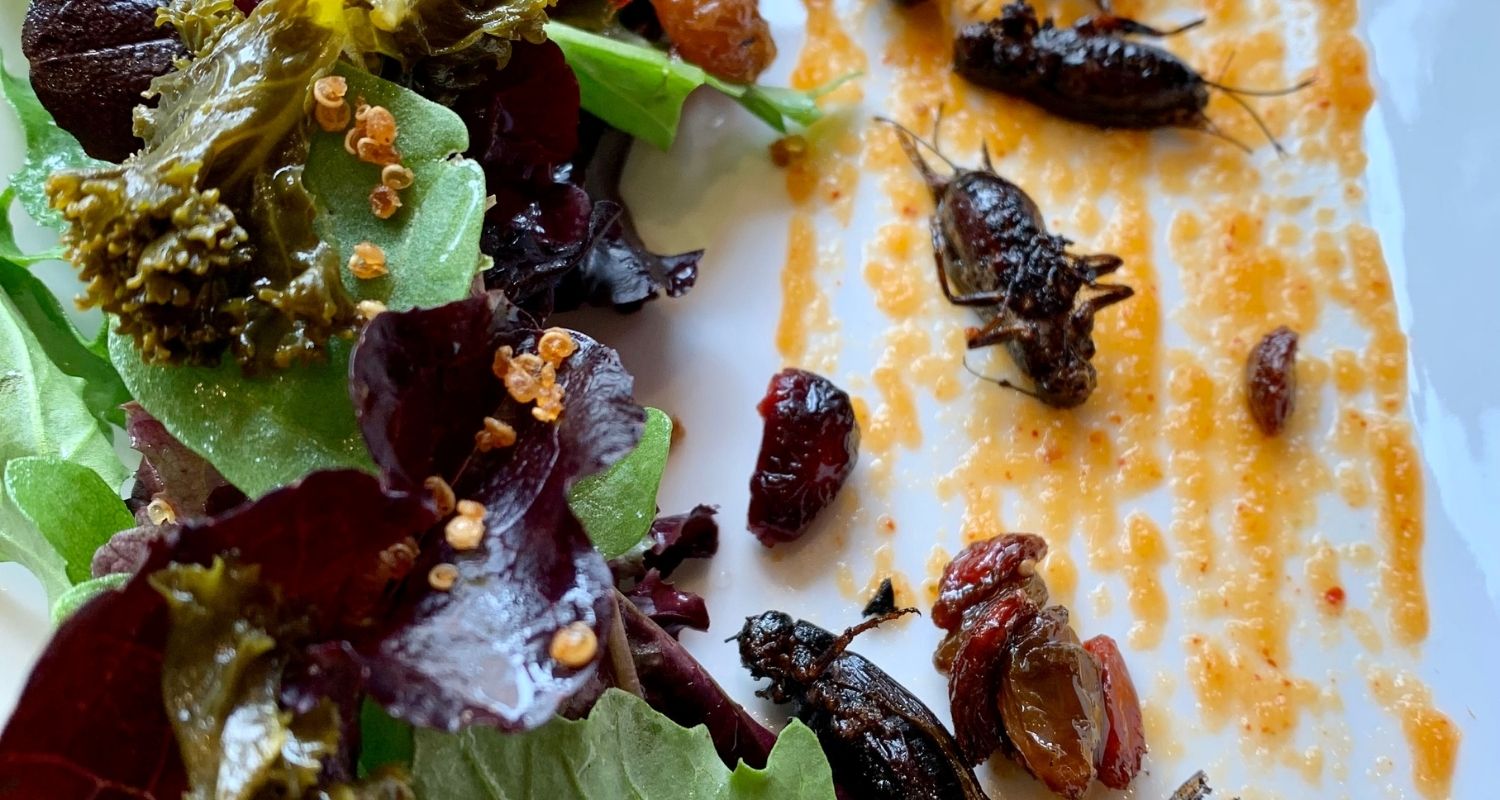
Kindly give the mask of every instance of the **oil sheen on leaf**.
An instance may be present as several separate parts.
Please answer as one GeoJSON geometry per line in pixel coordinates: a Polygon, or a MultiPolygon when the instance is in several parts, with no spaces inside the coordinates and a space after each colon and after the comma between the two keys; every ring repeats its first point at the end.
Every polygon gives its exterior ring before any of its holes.
{"type": "Polygon", "coordinates": [[[21,512],[41,533],[63,559],[67,578],[76,585],[91,578],[90,564],[95,551],[115,533],[134,526],[135,521],[116,491],[90,468],[57,458],[32,456],[10,460],[4,467],[5,491],[21,512]]]}
{"type": "Polygon", "coordinates": [[[656,498],[670,446],[672,421],[663,411],[647,407],[646,424],[640,443],[626,456],[606,471],[581,479],[569,494],[568,501],[573,513],[578,517],[596,548],[608,559],[621,556],[637,545],[649,532],[656,513],[656,498]]]}
{"type": "MultiPolygon", "coordinates": [[[[362,93],[369,102],[387,105],[399,122],[397,146],[418,182],[403,193],[405,206],[389,221],[377,220],[369,211],[367,195],[379,179],[379,169],[347,155],[339,135],[315,132],[305,178],[323,210],[319,218],[327,236],[346,254],[360,241],[372,241],[385,249],[392,274],[368,283],[355,280],[344,267],[344,281],[356,298],[377,298],[394,310],[437,305],[464,297],[478,266],[478,240],[483,210],[483,175],[471,161],[448,158],[467,147],[467,132],[461,120],[451,112],[387,81],[350,71],[350,98],[362,93]]],[[[356,427],[346,381],[350,343],[331,342],[328,361],[255,377],[246,376],[233,360],[211,367],[145,365],[130,341],[111,335],[110,354],[133,395],[183,443],[208,458],[230,482],[254,498],[316,469],[347,467],[369,470],[374,468],[356,427]]]]}
{"type": "Polygon", "coordinates": [[[795,720],[782,732],[763,771],[740,764],[732,772],[722,764],[704,727],[682,728],[652,709],[645,701],[615,689],[605,693],[585,721],[556,720],[530,733],[506,735],[476,727],[454,735],[418,729],[413,773],[418,796],[454,800],[548,800],[565,797],[581,800],[610,800],[627,795],[642,800],[761,800],[832,800],[834,792],[830,768],[813,732],[795,720]]]}

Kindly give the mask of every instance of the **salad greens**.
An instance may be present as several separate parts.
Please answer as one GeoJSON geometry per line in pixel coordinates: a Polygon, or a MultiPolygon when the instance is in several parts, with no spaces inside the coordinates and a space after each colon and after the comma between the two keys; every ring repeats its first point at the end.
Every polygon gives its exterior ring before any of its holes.
{"type": "MultiPolygon", "coordinates": [[[[30,216],[38,222],[53,228],[59,228],[64,224],[61,215],[49,205],[44,187],[51,174],[59,170],[94,168],[106,163],[89,157],[74,136],[60,128],[39,101],[29,82],[0,68],[0,88],[19,118],[26,143],[25,159],[21,168],[9,181],[7,195],[13,194],[30,216]]],[[[6,212],[9,208],[9,200],[0,200],[6,212]]]]}
{"type": "Polygon", "coordinates": [[[721,763],[705,727],[682,728],[656,712],[645,701],[613,688],[601,697],[585,721],[558,720],[529,733],[509,736],[476,727],[455,735],[418,729],[415,737],[414,782],[420,796],[448,800],[553,800],[561,797],[582,800],[614,800],[625,795],[644,800],[824,800],[833,796],[832,772],[814,733],[796,720],[781,733],[763,771],[740,764],[732,771],[721,763]]]}
{"type": "Polygon", "coordinates": [[[100,593],[121,587],[130,579],[131,575],[123,573],[114,573],[90,579],[67,588],[51,603],[50,616],[53,625],[59,625],[69,616],[100,593]]]}
{"type": "Polygon", "coordinates": [[[134,519],[120,499],[116,488],[112,487],[90,468],[54,457],[32,456],[9,460],[5,465],[3,475],[5,491],[21,512],[44,536],[63,560],[67,577],[76,585],[91,578],[90,566],[95,551],[115,533],[134,526],[134,519]]]}
{"type": "Polygon", "coordinates": [[[110,425],[121,425],[125,421],[120,406],[130,400],[130,395],[119,375],[109,361],[100,341],[86,341],[69,318],[55,294],[39,279],[24,268],[0,257],[0,287],[52,363],[63,373],[82,381],[81,399],[107,435],[110,425]]]}
{"type": "MultiPolygon", "coordinates": [[[[394,310],[437,305],[466,296],[478,268],[478,241],[484,201],[483,176],[473,162],[451,157],[467,147],[466,126],[453,112],[388,81],[340,67],[350,84],[350,95],[363,94],[369,102],[389,107],[401,123],[403,154],[418,180],[408,191],[414,207],[385,222],[370,215],[366,195],[378,178],[378,168],[346,155],[338,134],[314,134],[306,182],[324,208],[328,238],[347,248],[360,241],[373,241],[387,252],[392,275],[367,282],[357,281],[342,268],[355,297],[381,300],[394,310]]],[[[350,345],[336,340],[329,345],[327,362],[297,366],[265,375],[246,375],[232,360],[210,367],[145,364],[131,341],[112,334],[109,347],[112,359],[133,395],[181,441],[208,458],[232,484],[255,497],[315,470],[337,467],[374,468],[356,427],[346,383],[350,345]]]]}
{"type": "Polygon", "coordinates": [[[789,121],[807,126],[822,115],[815,101],[821,92],[810,93],[751,85],[732,84],[709,75],[703,69],[648,46],[596,34],[554,20],[546,25],[547,36],[561,47],[578,80],[583,108],[615,127],[665,150],[674,140],[686,97],[699,87],[708,86],[732,98],[777,131],[786,132],[789,121]]]}
{"type": "MultiPolygon", "coordinates": [[[[9,296],[0,297],[0,417],[6,421],[0,428],[0,466],[28,456],[44,456],[67,460],[95,472],[107,485],[118,486],[124,481],[126,471],[82,398],[84,382],[65,373],[52,361],[9,296]]],[[[8,492],[0,493],[0,560],[20,562],[36,575],[51,597],[58,597],[71,583],[67,561],[17,507],[8,492]]]]}
{"type": "Polygon", "coordinates": [[[647,407],[645,429],[637,447],[606,471],[581,479],[569,494],[568,501],[574,513],[581,521],[595,547],[609,560],[624,555],[641,542],[650,531],[656,511],[656,499],[671,441],[672,421],[663,411],[647,407]]]}
{"type": "Polygon", "coordinates": [[[156,107],[138,107],[135,127],[145,146],[122,164],[54,171],[47,179],[47,196],[69,224],[63,235],[71,259],[86,284],[86,302],[113,315],[115,332],[132,337],[143,361],[213,365],[228,350],[243,364],[262,369],[316,358],[333,338],[353,335],[356,311],[338,276],[338,256],[314,231],[314,203],[302,183],[307,115],[302,103],[314,78],[332,68],[344,44],[341,5],[334,0],[268,0],[183,68],[152,81],[156,107]]]}
{"type": "Polygon", "coordinates": [[[397,143],[404,165],[414,172],[414,184],[401,192],[403,209],[390,219],[382,221],[369,212],[368,191],[380,183],[380,167],[361,161],[344,151],[343,135],[318,131],[313,136],[305,179],[323,212],[318,216],[326,238],[339,248],[343,283],[357,299],[380,300],[393,310],[440,305],[466,295],[479,268],[478,249],[486,195],[484,174],[473,160],[452,157],[468,148],[468,131],[456,113],[395,84],[341,62],[334,72],[348,80],[348,98],[364,97],[369,104],[387,107],[400,125],[397,143]],[[368,241],[382,248],[391,274],[370,280],[355,279],[346,262],[354,244],[368,241]]]}

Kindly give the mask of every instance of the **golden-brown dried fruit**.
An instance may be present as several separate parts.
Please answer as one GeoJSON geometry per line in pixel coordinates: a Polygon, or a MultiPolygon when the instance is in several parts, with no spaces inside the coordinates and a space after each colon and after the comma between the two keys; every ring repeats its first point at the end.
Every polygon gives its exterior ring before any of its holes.
{"type": "Polygon", "coordinates": [[[651,0],[663,29],[677,52],[687,61],[701,67],[712,75],[731,82],[752,83],[776,56],[776,48],[767,22],[760,16],[756,0],[651,0]]]}

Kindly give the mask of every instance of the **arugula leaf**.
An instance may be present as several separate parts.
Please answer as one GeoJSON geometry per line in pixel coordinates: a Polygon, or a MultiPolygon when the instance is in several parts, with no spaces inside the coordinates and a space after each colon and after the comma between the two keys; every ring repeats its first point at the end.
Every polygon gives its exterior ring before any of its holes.
{"type": "Polygon", "coordinates": [[[672,145],[687,95],[701,86],[708,86],[732,98],[776,130],[785,133],[789,122],[808,125],[822,115],[814,100],[828,89],[811,92],[733,84],[711,77],[704,70],[651,47],[594,34],[554,20],[545,27],[548,37],[561,47],[578,80],[583,108],[619,129],[666,150],[672,145]]]}
{"type": "Polygon", "coordinates": [[[51,361],[64,373],[83,381],[82,399],[107,436],[110,424],[124,426],[124,415],[121,406],[132,398],[107,356],[97,349],[98,343],[85,341],[62,307],[55,294],[37,277],[17,264],[0,257],[0,289],[10,300],[51,361]]]}
{"type": "Polygon", "coordinates": [[[54,625],[59,625],[79,608],[103,592],[119,588],[129,581],[132,575],[127,573],[114,573],[90,579],[67,588],[51,603],[50,618],[54,625]]]}
{"type": "Polygon", "coordinates": [[[395,310],[439,305],[465,296],[478,269],[478,252],[486,192],[484,175],[476,161],[449,158],[468,149],[468,130],[459,115],[410,91],[343,63],[334,70],[349,81],[348,98],[364,97],[370,104],[388,107],[400,126],[396,144],[402,155],[402,163],[414,172],[414,184],[401,192],[403,207],[388,221],[370,214],[368,194],[380,181],[380,167],[362,161],[344,151],[342,135],[315,131],[304,179],[319,201],[324,237],[342,245],[341,272],[344,284],[357,299],[377,299],[395,310]],[[348,268],[347,258],[356,242],[376,243],[385,252],[390,275],[371,280],[356,280],[348,268]]]}
{"type": "MultiPolygon", "coordinates": [[[[126,476],[126,470],[80,396],[82,381],[64,374],[47,356],[46,351],[23,322],[23,316],[8,296],[0,295],[0,420],[0,465],[28,456],[50,456],[68,460],[93,470],[109,485],[120,485],[126,476]]],[[[21,514],[7,493],[0,492],[0,561],[18,562],[34,573],[54,599],[70,585],[65,562],[40,532],[21,514]]]]}
{"type": "Polygon", "coordinates": [[[131,393],[181,442],[210,461],[230,483],[255,498],[315,470],[347,467],[373,472],[373,465],[355,425],[353,407],[348,397],[346,372],[351,345],[338,339],[330,343],[327,362],[296,366],[267,375],[247,376],[231,357],[216,367],[145,365],[131,339],[111,333],[109,340],[110,357],[131,393]]]}
{"type": "Polygon", "coordinates": [[[669,416],[658,409],[647,407],[645,428],[640,443],[632,451],[606,471],[580,479],[569,494],[568,502],[575,516],[580,520],[593,543],[606,559],[617,558],[633,549],[649,532],[656,513],[656,499],[670,445],[672,422],[669,416]]]}
{"type": "Polygon", "coordinates": [[[582,800],[613,800],[626,794],[639,800],[751,800],[831,800],[834,796],[831,770],[814,733],[796,720],[781,733],[764,770],[754,770],[741,763],[732,772],[721,763],[705,728],[684,729],[653,710],[645,701],[612,688],[603,695],[585,721],[556,720],[533,732],[508,735],[477,727],[453,735],[420,728],[416,731],[413,776],[418,796],[454,800],[551,800],[562,796],[582,800]]]}
{"type": "Polygon", "coordinates": [[[15,190],[13,186],[7,186],[0,194],[0,258],[25,266],[48,260],[59,260],[65,258],[65,250],[59,245],[38,253],[30,253],[23,251],[16,241],[14,228],[10,218],[10,212],[15,199],[15,190]]]}
{"type": "MultiPolygon", "coordinates": [[[[355,297],[380,299],[392,310],[439,305],[466,296],[478,266],[478,243],[484,207],[483,175],[473,162],[448,157],[467,148],[467,130],[458,115],[393,83],[351,70],[343,73],[350,82],[350,97],[363,94],[368,102],[389,107],[398,120],[404,161],[417,175],[417,183],[403,193],[406,205],[391,220],[381,221],[370,215],[367,194],[378,181],[378,169],[348,156],[338,135],[316,132],[304,178],[322,208],[318,221],[347,254],[358,241],[372,241],[386,250],[391,276],[368,282],[357,281],[345,271],[345,282],[355,297]]],[[[145,365],[129,338],[110,334],[109,354],[129,390],[176,438],[214,464],[229,482],[254,498],[317,469],[344,467],[373,471],[373,465],[356,425],[347,385],[350,343],[331,341],[326,363],[295,366],[269,375],[247,376],[231,358],[215,367],[145,365]]]]}
{"type": "Polygon", "coordinates": [[[413,726],[392,717],[383,708],[367,698],[360,709],[360,736],[359,773],[362,778],[382,766],[393,764],[409,767],[413,758],[413,726]]]}
{"type": "Polygon", "coordinates": [[[93,555],[114,533],[133,527],[136,523],[115,489],[89,468],[53,457],[25,457],[11,460],[4,467],[4,489],[24,516],[38,529],[64,561],[66,576],[75,584],[89,580],[93,555]]]}
{"type": "Polygon", "coordinates": [[[10,180],[10,187],[29,215],[38,222],[54,229],[60,229],[63,224],[60,214],[49,206],[44,186],[49,176],[59,169],[98,167],[106,164],[86,155],[76,138],[56,125],[52,117],[41,104],[27,78],[14,76],[0,66],[0,88],[19,118],[26,140],[26,157],[22,167],[10,180]]]}

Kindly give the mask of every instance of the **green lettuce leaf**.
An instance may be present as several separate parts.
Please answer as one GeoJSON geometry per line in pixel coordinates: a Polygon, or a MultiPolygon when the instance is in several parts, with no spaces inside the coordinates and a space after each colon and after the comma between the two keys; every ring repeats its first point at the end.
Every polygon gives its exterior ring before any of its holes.
{"type": "Polygon", "coordinates": [[[0,67],[0,89],[19,117],[26,144],[26,156],[22,167],[10,180],[9,186],[28,214],[38,222],[58,230],[63,224],[60,214],[49,206],[44,186],[47,179],[55,170],[104,166],[102,162],[87,156],[76,139],[56,125],[51,116],[41,104],[26,78],[12,75],[0,67]]]}
{"type": "Polygon", "coordinates": [[[581,479],[569,493],[569,505],[584,527],[593,543],[606,559],[616,558],[630,551],[648,534],[657,509],[656,498],[670,447],[672,424],[670,417],[660,410],[648,407],[644,433],[637,447],[606,471],[581,479]]]}
{"type": "MultiPolygon", "coordinates": [[[[346,255],[359,241],[371,241],[386,250],[391,275],[368,283],[344,277],[353,297],[383,300],[392,310],[438,305],[465,297],[478,267],[478,244],[484,205],[483,175],[474,162],[449,157],[467,148],[467,130],[458,115],[395,84],[350,71],[350,95],[363,94],[368,102],[392,109],[401,127],[397,145],[419,182],[402,193],[406,205],[391,220],[381,221],[370,215],[367,194],[378,181],[378,171],[344,152],[340,135],[316,132],[304,178],[320,205],[319,223],[346,255]]],[[[232,484],[254,497],[318,469],[345,467],[374,470],[356,424],[346,382],[350,343],[331,341],[326,362],[292,367],[269,375],[247,376],[231,358],[215,367],[147,365],[128,338],[110,335],[109,354],[130,392],[185,445],[209,459],[232,484]]]]}
{"type": "Polygon", "coordinates": [[[392,717],[380,706],[367,698],[362,705],[360,715],[360,748],[358,768],[360,777],[369,775],[381,767],[395,764],[407,769],[413,760],[413,726],[392,717]]]}
{"type": "Polygon", "coordinates": [[[403,207],[389,220],[380,220],[370,212],[368,194],[380,181],[380,167],[363,162],[344,151],[342,135],[318,131],[314,135],[304,180],[319,202],[324,237],[341,245],[342,280],[355,298],[379,300],[394,309],[434,306],[465,296],[478,269],[478,249],[486,195],[484,174],[476,162],[449,157],[468,148],[467,130],[461,119],[448,109],[345,63],[334,71],[348,80],[348,98],[364,97],[373,105],[382,105],[390,110],[400,125],[396,143],[404,164],[414,172],[414,184],[401,192],[403,207]],[[369,241],[384,250],[390,274],[373,280],[356,280],[346,265],[355,243],[369,241]]]}
{"type": "Polygon", "coordinates": [[[69,616],[97,595],[124,585],[133,576],[125,573],[115,573],[91,579],[74,585],[66,589],[51,603],[50,618],[54,625],[59,625],[69,616]]]}
{"type": "Polygon", "coordinates": [[[83,380],[81,398],[108,435],[110,423],[123,427],[124,416],[121,406],[132,399],[117,371],[98,347],[98,343],[85,340],[69,318],[56,296],[40,279],[16,263],[0,258],[0,289],[9,299],[50,360],[65,374],[83,380]]]}
{"type": "Polygon", "coordinates": [[[13,459],[6,463],[3,474],[5,490],[20,511],[41,533],[63,560],[68,579],[75,584],[90,580],[92,555],[115,533],[133,527],[135,522],[115,488],[105,483],[98,473],[84,466],[53,457],[33,456],[13,459]]]}
{"type": "Polygon", "coordinates": [[[583,108],[617,128],[666,150],[675,138],[685,100],[695,89],[706,85],[734,99],[777,131],[786,132],[789,123],[810,124],[821,115],[815,99],[833,86],[810,92],[727,83],[709,75],[702,69],[650,47],[592,33],[554,20],[546,25],[546,35],[560,46],[578,80],[583,108]]]}
{"type": "MultiPolygon", "coordinates": [[[[0,420],[0,468],[16,459],[32,456],[48,456],[70,461],[94,471],[108,486],[121,486],[127,472],[82,399],[83,381],[65,374],[53,363],[8,295],[0,295],[0,420]]],[[[38,578],[51,598],[57,598],[70,584],[66,561],[20,511],[7,492],[0,492],[0,561],[20,562],[38,578]]]]}
{"type": "Polygon", "coordinates": [[[509,735],[476,726],[455,735],[424,729],[416,730],[413,778],[419,797],[449,800],[615,800],[625,796],[641,800],[833,800],[832,772],[813,732],[795,720],[780,735],[764,770],[753,770],[742,763],[732,772],[721,763],[705,727],[681,728],[637,697],[612,689],[603,695],[585,721],[556,720],[530,733],[509,735]]]}

